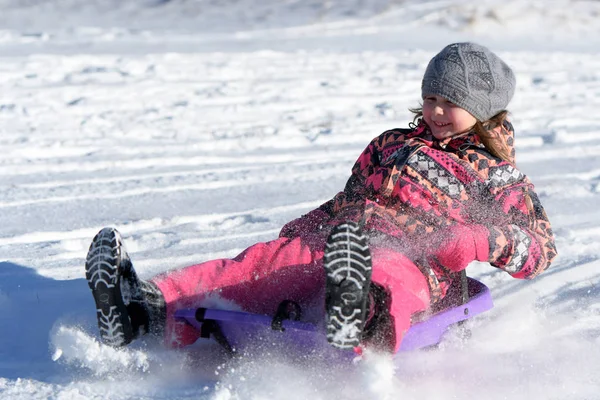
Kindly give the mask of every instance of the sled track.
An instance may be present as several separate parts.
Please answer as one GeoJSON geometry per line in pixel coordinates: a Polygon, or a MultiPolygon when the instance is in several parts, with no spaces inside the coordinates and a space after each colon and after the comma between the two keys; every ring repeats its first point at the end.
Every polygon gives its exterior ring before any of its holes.
{"type": "Polygon", "coordinates": [[[105,228],[94,237],[86,259],[86,278],[93,295],[96,304],[98,325],[102,340],[105,344],[115,347],[123,346],[132,340],[133,334],[127,310],[122,297],[120,286],[120,273],[119,268],[122,262],[122,244],[120,234],[112,228],[105,228]]]}
{"type": "Polygon", "coordinates": [[[345,223],[334,228],[327,241],[324,259],[324,266],[326,274],[327,339],[335,347],[346,349],[356,347],[359,343],[365,321],[366,309],[372,269],[371,264],[371,258],[366,236],[362,234],[358,225],[353,223],[345,223]]]}

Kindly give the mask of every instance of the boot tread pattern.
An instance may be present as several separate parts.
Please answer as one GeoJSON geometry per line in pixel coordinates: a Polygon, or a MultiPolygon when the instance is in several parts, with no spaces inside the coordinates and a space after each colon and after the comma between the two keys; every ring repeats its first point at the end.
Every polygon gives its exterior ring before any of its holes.
{"type": "Polygon", "coordinates": [[[86,259],[86,277],[89,286],[92,291],[96,305],[98,324],[102,341],[106,344],[114,347],[118,347],[128,344],[133,338],[132,328],[128,313],[122,297],[120,286],[120,268],[122,261],[121,238],[119,232],[111,228],[104,228],[94,237],[86,259]]]}
{"type": "Polygon", "coordinates": [[[360,228],[357,224],[349,222],[336,226],[330,235],[325,246],[324,265],[326,276],[327,339],[333,346],[344,349],[352,348],[359,345],[365,318],[367,301],[371,278],[371,258],[366,236],[362,234],[360,228]]]}

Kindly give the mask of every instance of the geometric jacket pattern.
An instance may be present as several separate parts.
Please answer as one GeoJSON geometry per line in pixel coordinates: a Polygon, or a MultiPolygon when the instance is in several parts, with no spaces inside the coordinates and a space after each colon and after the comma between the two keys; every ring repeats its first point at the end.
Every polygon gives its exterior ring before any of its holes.
{"type": "Polygon", "coordinates": [[[473,131],[441,141],[436,140],[423,122],[410,129],[393,129],[383,133],[371,141],[353,166],[352,173],[343,191],[318,208],[331,217],[322,223],[330,227],[348,219],[359,222],[371,238],[372,245],[396,246],[410,256],[428,279],[432,303],[442,299],[457,273],[428,261],[428,249],[433,235],[454,224],[481,225],[487,227],[490,250],[488,262],[493,266],[502,269],[516,278],[531,279],[546,269],[557,254],[551,225],[529,179],[517,169],[514,159],[514,132],[511,124],[507,121],[492,131],[512,150],[512,162],[505,161],[490,154],[473,131]]]}

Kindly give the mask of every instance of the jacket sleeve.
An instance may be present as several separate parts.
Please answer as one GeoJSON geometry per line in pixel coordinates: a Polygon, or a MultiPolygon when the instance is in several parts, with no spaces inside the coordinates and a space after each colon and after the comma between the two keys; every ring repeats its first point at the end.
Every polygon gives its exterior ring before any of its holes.
{"type": "Polygon", "coordinates": [[[349,205],[365,199],[369,193],[373,192],[373,182],[371,182],[374,170],[379,164],[379,157],[376,145],[377,137],[364,149],[353,166],[352,173],[345,186],[343,191],[339,192],[332,200],[332,208],[333,212],[337,212],[349,205]]]}
{"type": "Polygon", "coordinates": [[[329,200],[317,208],[285,224],[282,228],[279,234],[279,237],[295,238],[299,236],[303,233],[312,232],[317,230],[331,218],[331,209],[333,200],[329,200]]]}
{"type": "MultiPolygon", "coordinates": [[[[378,163],[374,142],[373,140],[361,154],[355,163],[352,169],[352,173],[345,186],[344,190],[337,193],[334,197],[317,208],[300,217],[285,224],[280,232],[279,237],[284,237],[293,238],[299,236],[301,232],[314,231],[319,229],[321,225],[325,224],[335,215],[339,215],[338,213],[348,205],[354,203],[357,199],[362,198],[366,195],[367,189],[365,185],[367,178],[372,170],[374,159],[378,163]]],[[[342,215],[346,219],[352,219],[352,215],[342,215]]]]}
{"type": "Polygon", "coordinates": [[[516,278],[523,279],[532,279],[548,268],[557,254],[551,225],[531,183],[525,177],[519,182],[497,191],[495,195],[495,200],[506,217],[506,224],[496,224],[488,227],[490,231],[490,251],[489,262],[494,266],[504,270],[516,278]]]}

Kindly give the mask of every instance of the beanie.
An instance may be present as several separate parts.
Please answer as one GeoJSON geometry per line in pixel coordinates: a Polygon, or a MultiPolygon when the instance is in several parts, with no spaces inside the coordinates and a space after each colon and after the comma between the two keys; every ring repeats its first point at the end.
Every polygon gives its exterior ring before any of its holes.
{"type": "Polygon", "coordinates": [[[474,43],[456,43],[448,45],[429,62],[422,81],[422,96],[433,95],[441,96],[467,111],[479,121],[486,121],[506,108],[514,94],[516,82],[514,74],[510,67],[496,55],[485,47],[474,43]]]}

